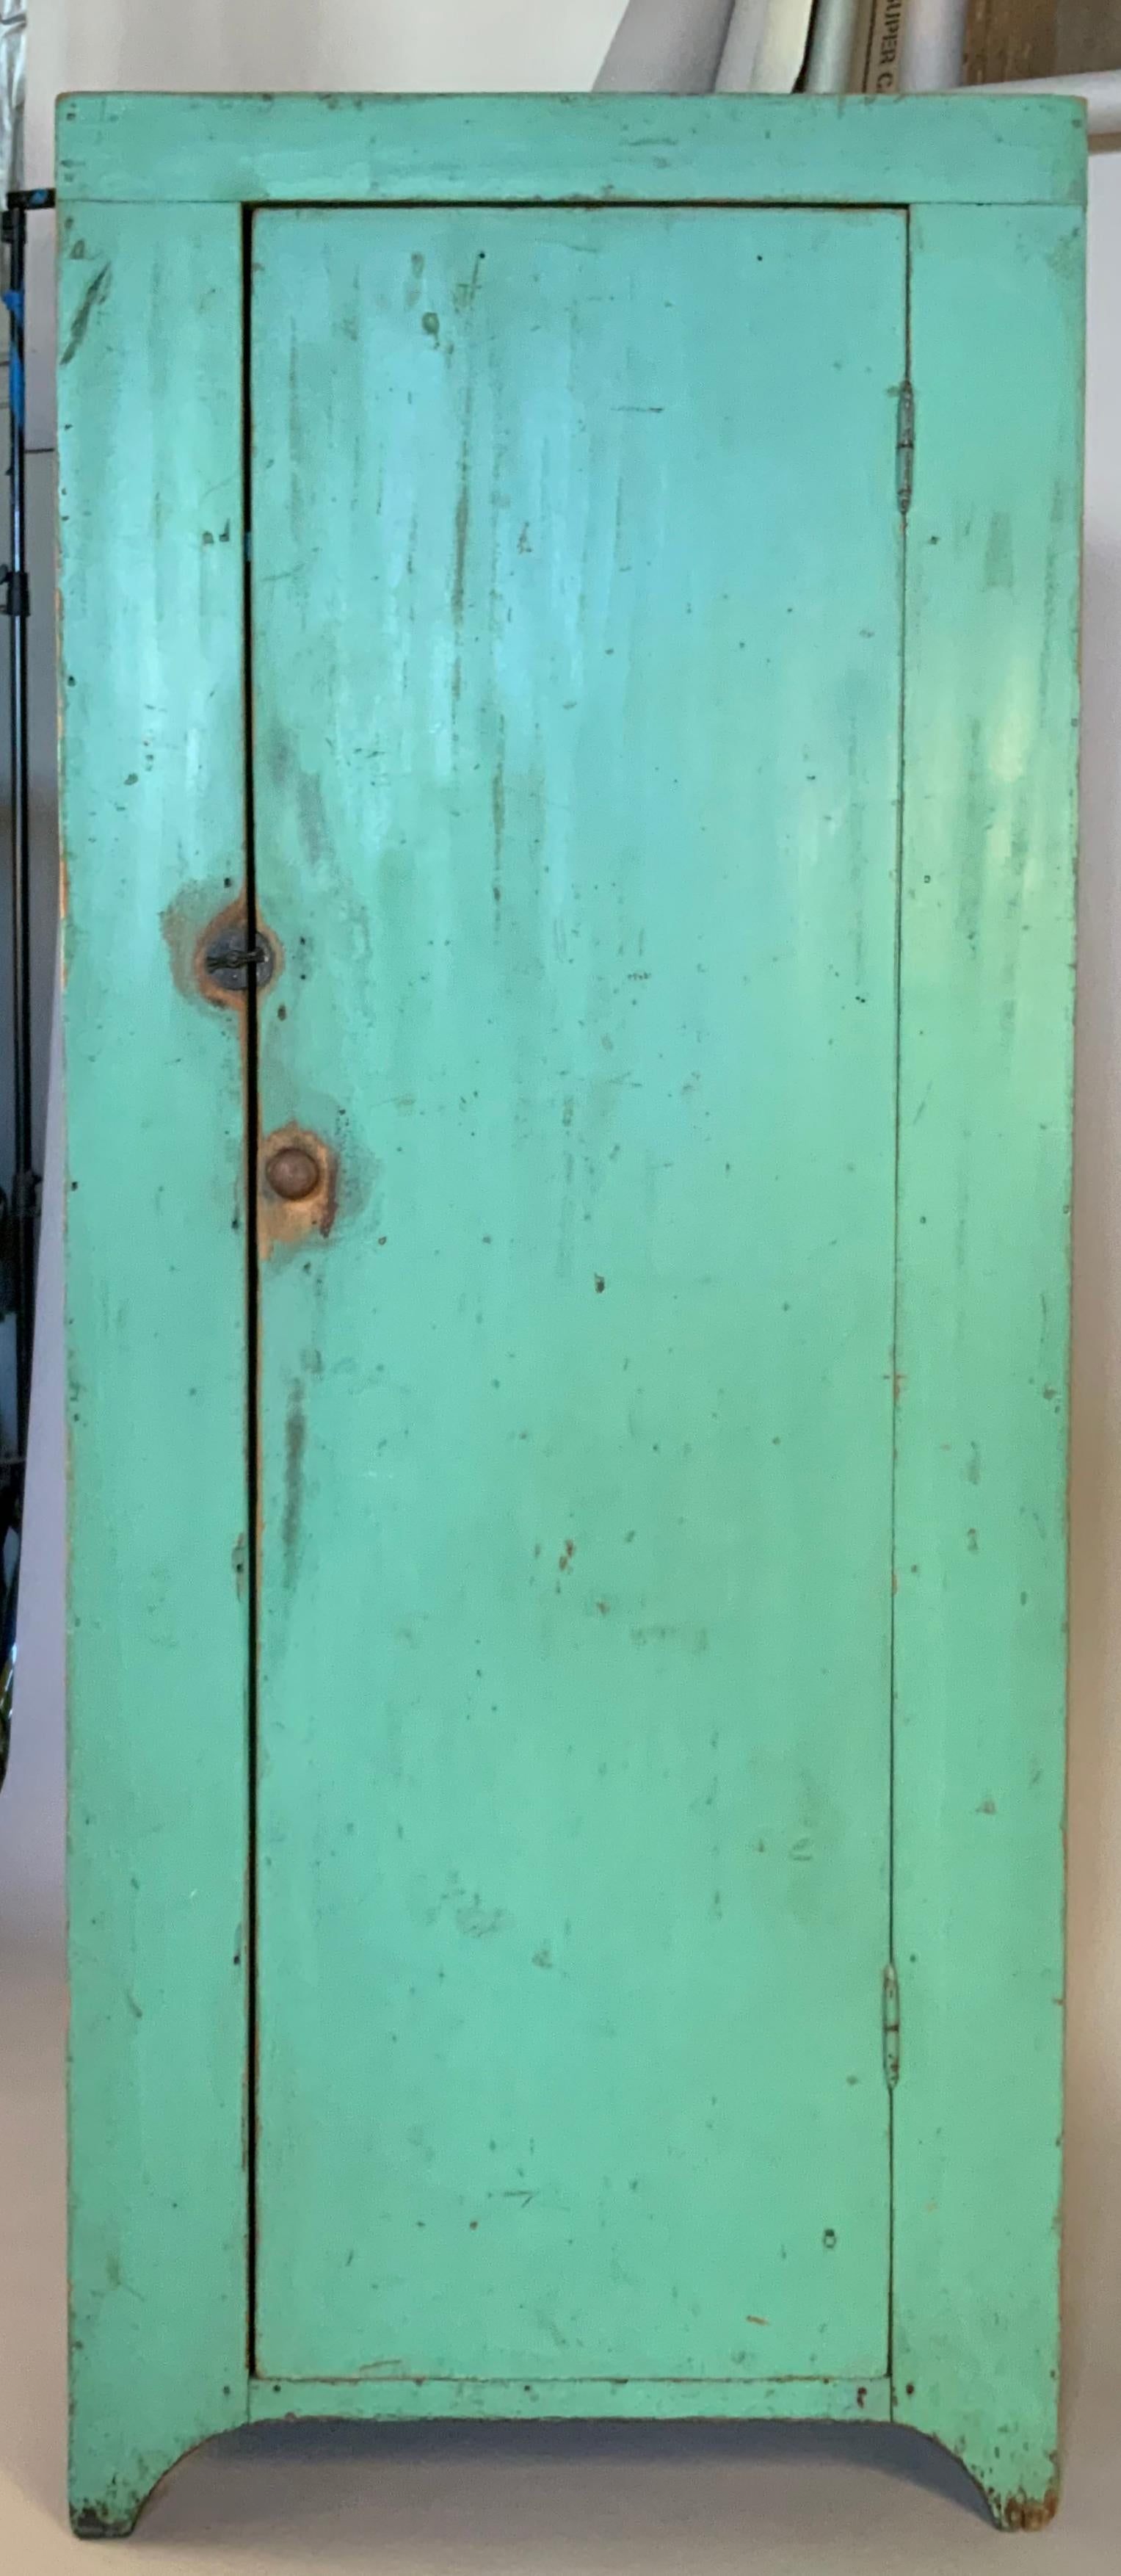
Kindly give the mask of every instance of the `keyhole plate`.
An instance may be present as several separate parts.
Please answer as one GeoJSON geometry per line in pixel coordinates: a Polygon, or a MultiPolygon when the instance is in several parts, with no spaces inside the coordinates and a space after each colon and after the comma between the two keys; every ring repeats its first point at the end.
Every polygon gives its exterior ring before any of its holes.
{"type": "Polygon", "coordinates": [[[279,942],[262,922],[250,939],[244,900],[240,898],[211,919],[195,942],[193,962],[194,982],[206,1001],[228,1008],[238,1008],[244,1000],[251,980],[259,992],[275,982],[284,962],[279,942]]]}

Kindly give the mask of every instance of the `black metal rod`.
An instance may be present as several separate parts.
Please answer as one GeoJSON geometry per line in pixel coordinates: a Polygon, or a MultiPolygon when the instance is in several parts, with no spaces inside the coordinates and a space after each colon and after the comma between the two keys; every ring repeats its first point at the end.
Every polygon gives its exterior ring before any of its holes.
{"type": "Polygon", "coordinates": [[[9,699],[11,753],[12,983],[13,1023],[13,1161],[12,1218],[16,1361],[17,1456],[26,1459],[31,1379],[34,1304],[36,1183],[33,1167],[29,788],[27,626],[30,605],[26,555],[25,420],[25,332],[26,208],[17,200],[9,200],[4,227],[8,245],[9,383],[9,497],[10,535],[6,606],[10,620],[9,699]]]}
{"type": "Polygon", "coordinates": [[[17,1533],[15,1564],[5,1558],[0,1615],[0,1786],[5,1773],[13,1690],[19,1553],[31,1388],[38,1186],[33,1168],[32,1034],[27,623],[30,611],[26,548],[25,301],[27,212],[54,204],[53,190],[10,191],[2,215],[2,238],[8,257],[8,284],[3,299],[9,315],[9,563],[2,569],[3,607],[10,618],[9,693],[11,778],[13,1109],[14,1172],[10,1224],[10,1296],[16,1327],[16,1439],[14,1452],[0,1457],[0,1543],[17,1533]]]}

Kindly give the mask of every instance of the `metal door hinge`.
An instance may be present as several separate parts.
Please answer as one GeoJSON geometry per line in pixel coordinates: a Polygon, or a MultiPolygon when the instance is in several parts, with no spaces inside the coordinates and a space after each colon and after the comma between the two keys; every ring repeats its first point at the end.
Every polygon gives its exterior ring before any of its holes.
{"type": "Polygon", "coordinates": [[[912,495],[915,434],[915,409],[913,385],[908,378],[899,387],[897,407],[896,476],[898,506],[904,516],[909,509],[912,495]]]}
{"type": "Polygon", "coordinates": [[[898,2081],[900,2068],[900,2012],[898,1979],[894,1964],[889,1962],[883,1971],[882,1988],[882,2016],[884,2069],[887,2086],[893,2089],[898,2081]]]}

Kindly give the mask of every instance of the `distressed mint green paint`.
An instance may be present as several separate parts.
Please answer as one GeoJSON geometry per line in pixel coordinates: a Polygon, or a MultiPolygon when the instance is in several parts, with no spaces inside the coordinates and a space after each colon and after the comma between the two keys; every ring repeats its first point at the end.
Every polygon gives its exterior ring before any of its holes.
{"type": "Polygon", "coordinates": [[[1001,2510],[1055,2488],[1062,2040],[1066,1438],[1083,248],[1079,217],[1051,210],[942,211],[915,219],[911,315],[918,432],[909,558],[901,1120],[895,1921],[905,2053],[895,2131],[896,2410],[962,2454],[1001,2510]]]}
{"type": "MultiPolygon", "coordinates": [[[[65,834],[71,873],[68,1044],[72,1522],[70,1568],[72,2498],[82,2529],[127,2529],[152,2481],[185,2448],[226,2424],[271,2414],[884,2414],[890,2410],[954,2448],[1007,2521],[1043,2509],[1053,2492],[1060,1999],[1066,1219],[1080,326],[1079,112],[1066,102],[65,100],[60,109],[65,834]],[[644,221],[609,200],[909,205],[916,461],[906,580],[906,790],[903,803],[896,1480],[894,1921],[902,2068],[894,2097],[891,2382],[848,2375],[782,2378],[759,2328],[748,2379],[571,2376],[560,2355],[512,2383],[246,2376],[243,1119],[237,1012],[209,1010],[193,992],[192,937],[243,878],[240,519],[240,201],[390,199],[404,195],[600,200],[589,226],[644,221]]],[[[269,1115],[320,1124],[362,1106],[378,1034],[348,1001],[330,1067],[293,1098],[317,977],[358,993],[416,955],[415,842],[382,855],[393,957],[361,945],[367,909],[339,928],[305,876],[304,915],[270,1006],[269,1115]]],[[[529,600],[527,558],[497,553],[511,626],[493,625],[480,547],[501,525],[479,427],[512,370],[478,370],[462,604],[458,768],[462,824],[481,836],[494,779],[484,641],[501,669],[529,600]],[[474,724],[482,773],[469,771],[462,727],[474,724]]],[[[275,1253],[266,1268],[266,1325],[305,1280],[308,1355],[303,1491],[291,1527],[296,1556],[331,1498],[313,1476],[320,1313],[340,1306],[330,1264],[353,1259],[378,1193],[402,1186],[349,1147],[334,1236],[305,1254],[275,1253]]],[[[697,355],[697,453],[714,503],[728,495],[728,455],[707,450],[718,353],[753,466],[768,368],[792,334],[756,332],[760,382],[736,377],[735,298],[697,355]]],[[[542,475],[593,435],[652,478],[658,416],[610,420],[614,346],[579,410],[559,387],[538,441],[542,475]]],[[[743,2172],[764,2247],[766,2198],[813,2137],[829,2088],[804,2071],[809,2124],[778,2118],[765,2164],[745,2130],[743,2172]]],[[[620,1909],[629,1929],[649,1868],[642,1828],[670,1799],[651,1765],[619,1804],[620,1909]]],[[[782,1583],[799,1548],[819,1563],[867,1489],[845,1468],[828,1511],[760,1530],[782,1583]]],[[[448,533],[421,532],[406,582],[386,608],[415,635],[437,621],[448,533]]],[[[531,772],[504,799],[503,940],[530,956],[535,923],[520,909],[514,849],[530,844],[531,772]]],[[[650,784],[684,725],[695,665],[683,654],[682,703],[650,731],[633,798],[657,841],[673,778],[650,784]]],[[[326,342],[321,394],[330,417],[358,373],[372,370],[363,448],[352,471],[377,448],[376,353],[326,342]]],[[[650,287],[629,257],[599,253],[600,294],[614,297],[619,342],[650,287]]],[[[563,613],[547,638],[549,675],[602,630],[567,617],[564,555],[548,558],[563,613]]],[[[409,740],[430,784],[435,756],[408,695],[396,708],[379,795],[409,740]]],[[[662,908],[668,987],[699,957],[699,920],[662,908]]],[[[557,303],[578,375],[602,324],[591,297],[557,303]]],[[[700,1192],[668,1247],[697,1266],[720,1194],[700,1192]]],[[[747,765],[715,689],[697,728],[740,780],[747,765]]],[[[505,1933],[450,1938],[469,1950],[502,2056],[490,1977],[505,1933]]],[[[519,1830],[542,1837],[526,1761],[537,1701],[509,1747],[525,1790],[519,1830]]],[[[628,723],[656,659],[657,628],[635,619],[628,723]]],[[[611,853],[615,874],[586,880],[601,956],[628,811],[611,853]]],[[[671,372],[682,321],[636,341],[634,363],[671,372]]],[[[732,1012],[699,1022],[731,1070],[748,1041],[732,1012]]],[[[825,1219],[837,1176],[824,1153],[813,1186],[826,1262],[838,1259],[825,1219]]],[[[433,1482],[430,1518],[443,1525],[465,1483],[459,1461],[433,1482]]],[[[836,755],[822,686],[805,702],[818,759],[836,755]]],[[[506,1024],[553,1071],[555,1024],[506,1024]]],[[[719,1773],[733,1861],[747,1787],[719,1773]]],[[[702,1821],[683,1798],[675,1858],[702,1851],[702,1821]]],[[[844,213],[800,217],[838,262],[844,213]]],[[[558,365],[547,306],[532,351],[536,382],[558,365]]],[[[451,1174],[446,1228],[460,1220],[479,1161],[451,1174]]],[[[820,1628],[825,1606],[816,1574],[796,1597],[802,1628],[820,1628]]],[[[423,1396],[467,1397],[440,1349],[423,1396]]],[[[483,1801],[449,1768],[448,1797],[480,1831],[483,1801]]],[[[746,1308],[763,1297],[765,1235],[743,1267],[746,1308]]],[[[403,442],[381,453],[393,489],[420,471],[403,442]]],[[[777,1814],[793,1794],[778,1734],[768,1790],[777,1814]]],[[[796,1999],[791,2050],[811,2044],[816,1992],[796,1999]]],[[[318,875],[344,894],[349,851],[330,842],[318,875]]],[[[837,1861],[854,1813],[840,1798],[822,1841],[837,1861]]],[[[476,926],[472,896],[439,875],[458,928],[476,926]]],[[[424,354],[449,388],[460,360],[429,332],[424,354]]],[[[415,1780],[415,1718],[385,1794],[415,1780]]],[[[648,2016],[651,2057],[688,1967],[648,2016]]],[[[683,1730],[712,1684],[691,1673],[679,1696],[683,1730]]],[[[354,1938],[367,1941],[380,1899],[371,1867],[354,1938]]],[[[822,624],[819,675],[836,670],[836,605],[822,624]]],[[[828,923],[814,922],[802,965],[813,989],[828,923]]],[[[650,1741],[683,1749],[652,1690],[650,1741]]],[[[726,939],[707,957],[714,992],[731,986],[726,939]]],[[[742,2200],[710,2211],[734,2252],[742,2200]]],[[[546,849],[568,827],[561,797],[543,809],[546,849]]],[[[592,1292],[593,1331],[610,1333],[609,1287],[592,1292]]],[[[678,2115],[680,2065],[650,2099],[678,2115]]],[[[697,1568],[691,1523],[669,1587],[697,1568]]],[[[575,1595],[548,1596],[554,1646],[575,1595]]],[[[351,770],[322,760],[322,784],[337,799],[351,770]]],[[[526,2024],[527,2083],[541,2075],[536,2028],[526,2024]]],[[[805,464],[813,429],[795,415],[790,443],[805,464]]],[[[777,946],[760,986],[795,975],[777,946]]],[[[837,960],[851,958],[851,920],[833,924],[837,960]]],[[[865,1937],[867,1888],[857,1889],[853,1953],[865,1937]]],[[[697,1519],[725,1528],[698,1477],[697,1519]]],[[[618,570],[609,530],[592,569],[618,570]]],[[[678,1148],[697,1106],[675,1105],[678,1148]]],[[[885,316],[869,301],[867,355],[885,316]]]]}
{"type": "Polygon", "coordinates": [[[902,589],[895,400],[905,361],[905,223],[891,212],[457,209],[262,214],[253,233],[253,643],[258,904],[291,964],[262,1002],[261,1127],[312,1124],[340,1158],[337,1224],[262,1264],[257,2360],[273,2376],[719,2380],[884,2372],[888,2337],[888,2111],[880,1993],[888,1943],[896,863],[902,589]]]}
{"type": "Polygon", "coordinates": [[[846,203],[1085,201],[1085,110],[1081,100],[901,98],[896,99],[543,95],[145,96],[64,96],[58,107],[57,176],[60,188],[91,197],[361,202],[554,199],[846,203]]]}
{"type": "Polygon", "coordinates": [[[64,951],[68,1118],[69,1862],[72,2425],[73,2510],[118,2523],[181,2450],[246,2412],[245,2032],[246,1711],[243,1105],[236,1022],[175,989],[198,930],[244,878],[240,607],[242,518],[238,390],[224,379],[240,330],[237,216],[221,206],[178,211],[72,205],[61,212],[59,265],[62,805],[69,892],[64,951]]]}
{"type": "Polygon", "coordinates": [[[392,2422],[428,2421],[563,2420],[731,2420],[888,2421],[892,2405],[889,2380],[844,2381],[835,2379],[730,2381],[569,2380],[552,2377],[537,2381],[320,2381],[295,2386],[290,2380],[253,2379],[250,2388],[251,2421],[290,2420],[295,2398],[300,2415],[392,2422]]]}

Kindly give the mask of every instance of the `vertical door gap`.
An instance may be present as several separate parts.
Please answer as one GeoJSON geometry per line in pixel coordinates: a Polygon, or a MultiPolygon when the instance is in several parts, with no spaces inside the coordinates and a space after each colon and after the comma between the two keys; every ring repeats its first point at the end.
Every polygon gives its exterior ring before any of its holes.
{"type": "MultiPolygon", "coordinates": [[[[248,1547],[247,1552],[247,1688],[248,1840],[246,1886],[247,2025],[246,2029],[247,2363],[250,2376],[255,2374],[256,2351],[258,1990],[257,1929],[258,1631],[260,1561],[260,1482],[259,1291],[257,1225],[257,1171],[259,1132],[258,1075],[259,1014],[256,975],[248,972],[245,996],[245,1098],[246,1402],[248,1547]]],[[[245,767],[245,900],[247,945],[252,952],[257,936],[255,841],[252,586],[252,206],[242,208],[242,412],[243,552],[243,683],[245,767]]]]}
{"type": "MultiPolygon", "coordinates": [[[[897,491],[899,566],[898,609],[899,618],[897,800],[894,971],[894,1147],[892,1291],[890,1520],[888,1851],[888,1964],[894,1974],[895,1952],[896,1755],[897,1457],[897,1415],[900,1396],[899,1292],[901,1123],[901,1039],[905,753],[908,540],[910,485],[905,498],[897,491]]],[[[888,2273],[887,2376],[893,2386],[894,2358],[895,2139],[896,2093],[889,2087],[887,2098],[888,2142],[888,2273]]],[[[904,384],[912,387],[911,275],[912,255],[910,211],[904,213],[904,384]]]]}

